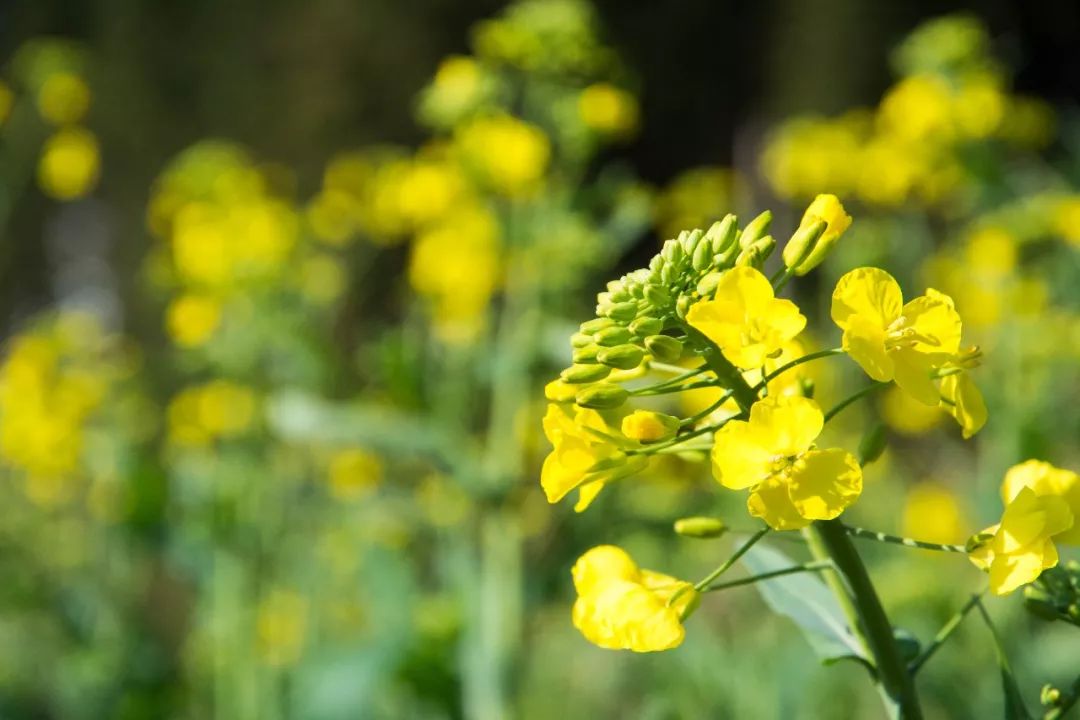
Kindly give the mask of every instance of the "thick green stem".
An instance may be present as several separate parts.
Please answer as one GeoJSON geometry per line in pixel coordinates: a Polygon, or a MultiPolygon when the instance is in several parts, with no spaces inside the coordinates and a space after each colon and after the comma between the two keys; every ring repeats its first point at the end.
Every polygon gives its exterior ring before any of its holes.
{"type": "Polygon", "coordinates": [[[856,635],[860,637],[874,664],[881,693],[892,716],[901,720],[919,720],[923,718],[912,676],[908,671],[896,643],[891,625],[877,595],[870,578],[844,526],[838,520],[816,521],[806,531],[812,554],[819,560],[831,560],[837,568],[837,574],[826,574],[826,580],[837,575],[843,578],[843,582],[830,583],[842,606],[856,635]]]}

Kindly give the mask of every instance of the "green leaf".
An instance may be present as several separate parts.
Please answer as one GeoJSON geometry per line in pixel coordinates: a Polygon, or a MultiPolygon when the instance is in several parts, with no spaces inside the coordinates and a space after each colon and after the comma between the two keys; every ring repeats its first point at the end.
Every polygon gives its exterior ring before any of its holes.
{"type": "MultiPolygon", "coordinates": [[[[856,659],[872,669],[871,663],[864,647],[848,626],[841,608],[829,589],[816,573],[809,572],[783,576],[759,582],[755,584],[762,597],[772,610],[793,620],[824,664],[830,664],[843,659],[856,659]]],[[[785,568],[798,564],[779,551],[758,543],[743,556],[742,562],[751,573],[760,574],[785,568]]]]}
{"type": "Polygon", "coordinates": [[[1001,677],[1004,696],[1004,720],[1033,720],[1023,700],[1019,687],[1008,660],[996,628],[984,606],[979,602],[978,609],[991,634],[1001,677]]]}

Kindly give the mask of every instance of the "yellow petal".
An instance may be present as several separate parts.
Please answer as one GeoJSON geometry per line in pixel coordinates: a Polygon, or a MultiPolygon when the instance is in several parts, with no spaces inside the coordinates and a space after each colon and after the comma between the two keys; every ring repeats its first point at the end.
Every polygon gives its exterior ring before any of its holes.
{"type": "Polygon", "coordinates": [[[1055,539],[1068,545],[1080,545],[1080,475],[1070,470],[1055,467],[1049,463],[1037,460],[1028,460],[1009,469],[1006,473],[1001,490],[1003,501],[1008,505],[1024,487],[1030,488],[1037,495],[1055,495],[1062,498],[1069,507],[1074,517],[1074,524],[1072,528],[1057,535],[1055,539]]]}
{"type": "Polygon", "coordinates": [[[847,329],[853,316],[863,316],[884,330],[900,316],[903,303],[901,289],[893,277],[883,270],[877,268],[865,267],[850,271],[839,280],[833,293],[831,315],[834,322],[843,329],[847,329]]]}
{"type": "Polygon", "coordinates": [[[764,275],[756,269],[751,267],[735,267],[723,274],[717,285],[714,297],[717,301],[734,303],[743,307],[746,312],[753,313],[764,306],[775,297],[772,286],[764,275]]]}
{"type": "Polygon", "coordinates": [[[918,297],[904,305],[902,314],[905,319],[904,328],[914,330],[916,339],[914,349],[921,352],[955,354],[959,349],[961,337],[961,320],[950,297],[933,289],[928,289],[926,295],[918,297]]]}
{"type": "MultiPolygon", "coordinates": [[[[996,556],[990,566],[990,589],[996,595],[1006,595],[1021,586],[1036,580],[1043,570],[1048,550],[1045,543],[1040,543],[1037,548],[1025,552],[996,556]]],[[[1051,542],[1048,549],[1056,558],[1056,553],[1051,542]]]]}
{"type": "Polygon", "coordinates": [[[861,468],[853,455],[841,449],[829,449],[820,451],[811,451],[802,456],[796,463],[791,473],[788,489],[793,506],[802,517],[812,520],[825,520],[837,517],[860,496],[863,484],[861,468]]]}
{"type": "Polygon", "coordinates": [[[581,485],[579,489],[578,501],[574,504],[574,511],[578,513],[584,512],[603,489],[605,485],[605,481],[593,481],[581,485]]]}
{"type": "Polygon", "coordinates": [[[639,568],[630,556],[621,548],[611,545],[602,545],[591,548],[578,559],[571,571],[575,587],[579,595],[591,594],[601,584],[614,579],[620,579],[638,583],[640,579],[639,568]]]}
{"type": "Polygon", "coordinates": [[[769,449],[760,445],[758,435],[751,430],[750,424],[744,421],[733,420],[727,422],[715,435],[713,448],[711,453],[713,474],[716,480],[725,487],[735,490],[744,489],[760,482],[770,474],[774,457],[774,453],[769,449]]]}
{"type": "Polygon", "coordinates": [[[1074,519],[1071,511],[1064,499],[1055,495],[1036,495],[1034,491],[1025,487],[1020,490],[1006,508],[1002,517],[1001,526],[995,538],[994,550],[996,554],[1009,554],[1031,546],[1040,544],[1055,535],[1072,528],[1074,519]]]}
{"type": "Polygon", "coordinates": [[[749,515],[762,519],[773,529],[778,531],[799,529],[809,525],[810,521],[799,514],[791,500],[788,490],[786,479],[774,476],[761,483],[752,490],[747,501],[749,515]]]}
{"type": "Polygon", "coordinates": [[[939,363],[944,360],[944,356],[935,359],[935,356],[922,353],[910,348],[900,348],[892,351],[891,355],[894,366],[894,378],[897,385],[915,399],[927,406],[937,406],[940,402],[941,396],[933,381],[932,374],[939,363]]]}
{"type": "Polygon", "coordinates": [[[823,415],[817,403],[810,399],[798,396],[782,396],[763,399],[752,406],[749,421],[750,429],[758,445],[776,455],[786,457],[795,456],[807,451],[822,430],[824,422],[823,415]]]}
{"type": "Polygon", "coordinates": [[[880,382],[888,382],[894,378],[894,365],[886,347],[887,335],[885,329],[869,317],[860,315],[851,315],[848,320],[842,336],[842,349],[873,379],[880,382]]]}
{"type": "Polygon", "coordinates": [[[965,439],[972,437],[984,426],[988,416],[986,405],[978,388],[966,373],[952,374],[942,379],[940,391],[943,398],[949,402],[942,402],[943,407],[956,419],[962,430],[962,434],[965,439]]]}

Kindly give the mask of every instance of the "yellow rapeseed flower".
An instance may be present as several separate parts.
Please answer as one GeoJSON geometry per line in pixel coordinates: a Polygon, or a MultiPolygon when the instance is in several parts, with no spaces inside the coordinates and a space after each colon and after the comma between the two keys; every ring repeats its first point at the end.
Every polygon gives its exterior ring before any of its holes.
{"type": "Polygon", "coordinates": [[[38,111],[45,120],[55,125],[66,125],[78,122],[84,117],[90,105],[91,97],[90,89],[80,77],[70,73],[60,72],[49,75],[42,84],[37,97],[38,111]]]}
{"type": "Polygon", "coordinates": [[[697,603],[699,596],[690,583],[662,574],[639,568],[623,549],[608,545],[593,548],[577,559],[572,572],[578,596],[572,611],[573,625],[591,642],[603,648],[650,652],[671,649],[680,645],[686,635],[682,622],[697,603]]]}
{"type": "Polygon", "coordinates": [[[93,189],[98,179],[100,160],[97,138],[89,131],[78,127],[60,129],[45,142],[38,167],[38,181],[43,192],[56,199],[66,201],[83,197],[93,189]]]}
{"type": "Polygon", "coordinates": [[[790,243],[784,248],[783,257],[786,266],[791,267],[797,262],[796,274],[802,276],[820,264],[839,238],[851,225],[852,219],[836,196],[829,194],[819,194],[805,211],[798,230],[803,230],[808,226],[819,221],[826,221],[826,227],[806,257],[799,263],[799,258],[806,250],[797,243],[790,243]]]}
{"type": "Polygon", "coordinates": [[[166,329],[170,337],[181,347],[196,347],[205,344],[217,329],[220,323],[222,309],[220,300],[210,296],[195,294],[183,294],[173,300],[166,310],[166,329]]]}
{"type": "Polygon", "coordinates": [[[760,368],[768,356],[780,350],[784,344],[797,336],[805,327],[806,319],[791,300],[775,298],[772,286],[762,273],[752,267],[736,267],[724,273],[716,288],[714,299],[700,301],[691,307],[686,316],[687,322],[717,345],[732,364],[745,369],[760,368]]]}
{"type": "Polygon", "coordinates": [[[816,450],[813,443],[825,425],[823,415],[816,402],[802,397],[770,397],[753,404],[748,421],[730,420],[716,433],[712,455],[713,475],[722,485],[732,490],[751,489],[747,507],[751,515],[762,518],[775,530],[796,529],[808,525],[811,521],[836,518],[858,498],[862,490],[862,471],[854,457],[842,449],[816,450]]]}
{"type": "Polygon", "coordinates": [[[938,543],[952,543],[961,542],[964,535],[964,515],[956,494],[941,484],[928,481],[916,485],[908,492],[903,511],[902,524],[904,535],[924,541],[938,543]]]}
{"type": "Polygon", "coordinates": [[[479,175],[480,179],[497,192],[513,197],[525,196],[537,189],[547,169],[551,153],[550,143],[546,135],[538,128],[508,115],[497,115],[477,119],[459,129],[456,142],[463,161],[479,175]]]}
{"type": "Polygon", "coordinates": [[[608,83],[596,83],[585,88],[578,97],[578,113],[585,125],[600,133],[616,136],[627,135],[636,130],[638,121],[638,108],[637,101],[631,93],[608,83]]]}
{"type": "MultiPolygon", "coordinates": [[[[1080,475],[1073,471],[1056,467],[1047,462],[1031,459],[1010,468],[1006,473],[1001,489],[1002,501],[1008,505],[1026,486],[1040,496],[1050,495],[1060,497],[1065,501],[1076,519],[1080,520],[1080,475]]],[[[1061,533],[1056,539],[1071,545],[1080,545],[1080,524],[1069,531],[1061,533]]]]}
{"type": "Polygon", "coordinates": [[[381,483],[383,474],[383,462],[377,455],[359,448],[350,448],[336,453],[330,459],[327,474],[331,495],[338,500],[348,501],[357,499],[368,495],[381,483]]]}
{"type": "Polygon", "coordinates": [[[679,418],[662,413],[644,410],[637,410],[623,418],[621,425],[622,433],[628,438],[642,442],[656,442],[674,437],[679,427],[679,418]]]}
{"type": "Polygon", "coordinates": [[[930,288],[927,294],[904,304],[900,287],[890,274],[881,269],[868,267],[850,271],[839,280],[833,294],[831,314],[834,321],[843,331],[842,348],[875,380],[883,382],[894,380],[900,387],[925,404],[938,405],[941,396],[933,383],[932,372],[949,361],[959,348],[961,333],[961,321],[950,297],[930,288]]]}

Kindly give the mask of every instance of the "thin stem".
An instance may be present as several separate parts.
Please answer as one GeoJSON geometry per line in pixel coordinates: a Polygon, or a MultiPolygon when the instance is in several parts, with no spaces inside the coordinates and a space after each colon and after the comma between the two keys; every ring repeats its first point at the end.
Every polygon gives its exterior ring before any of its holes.
{"type": "Polygon", "coordinates": [[[763,377],[762,379],[753,389],[757,392],[766,387],[767,383],[774,379],[788,370],[807,362],[844,353],[843,348],[833,348],[808,354],[795,359],[775,369],[763,377]]]}
{"type": "Polygon", "coordinates": [[[655,370],[670,373],[679,376],[690,377],[707,369],[705,365],[692,369],[688,372],[687,368],[675,365],[650,360],[648,364],[650,370],[655,370]]]}
{"type": "Polygon", "coordinates": [[[701,592],[714,592],[731,588],[743,586],[778,577],[805,572],[810,572],[828,569],[833,569],[831,561],[815,561],[809,563],[771,571],[727,582],[711,585],[701,590],[701,592]]]}
{"type": "Polygon", "coordinates": [[[709,380],[684,385],[674,384],[664,384],[647,387],[629,391],[629,395],[638,397],[668,394],[682,392],[687,390],[711,387],[723,388],[723,383],[717,380],[709,380]]]}
{"type": "Polygon", "coordinates": [[[824,419],[826,423],[847,407],[857,401],[888,385],[890,383],[876,382],[856,392],[833,407],[825,414],[824,419]]]}
{"type": "Polygon", "coordinates": [[[767,526],[760,529],[753,535],[741,546],[723,563],[705,578],[694,585],[694,589],[700,592],[709,586],[718,578],[728,570],[755,544],[771,530],[767,526]]]}
{"type": "Polygon", "coordinates": [[[967,549],[962,545],[940,544],[907,538],[845,525],[846,532],[853,537],[900,545],[907,547],[943,552],[962,553],[967,554],[967,549]]]}
{"type": "Polygon", "coordinates": [[[694,415],[681,421],[680,425],[687,426],[691,426],[710,415],[732,397],[733,391],[729,390],[720,396],[720,398],[705,409],[694,415]]]}
{"type": "Polygon", "coordinates": [[[972,595],[969,599],[942,627],[930,643],[909,665],[909,672],[914,675],[935,653],[948,639],[959,626],[968,613],[978,605],[985,590],[972,595]]]}

